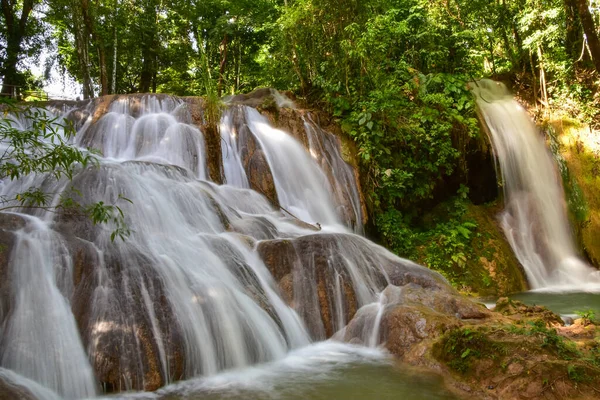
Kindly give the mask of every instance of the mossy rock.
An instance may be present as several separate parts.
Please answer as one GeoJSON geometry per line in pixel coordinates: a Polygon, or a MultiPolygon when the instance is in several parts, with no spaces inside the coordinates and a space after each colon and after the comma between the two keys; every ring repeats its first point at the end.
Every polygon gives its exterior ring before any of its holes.
{"type": "Polygon", "coordinates": [[[574,120],[564,118],[549,122],[557,134],[560,145],[560,152],[567,164],[570,174],[575,180],[583,193],[588,211],[586,221],[575,221],[571,218],[572,223],[575,229],[580,248],[589,261],[596,267],[600,267],[600,146],[596,141],[596,134],[588,127],[574,120]]]}
{"type": "Polygon", "coordinates": [[[465,326],[447,331],[431,348],[431,356],[442,364],[450,376],[458,382],[468,385],[473,391],[478,392],[477,398],[520,399],[570,399],[575,398],[590,399],[597,398],[600,381],[600,367],[590,360],[589,354],[578,350],[576,343],[560,337],[554,329],[545,328],[543,324],[525,325],[501,325],[465,326]]]}
{"type": "MultiPolygon", "coordinates": [[[[456,288],[463,293],[480,296],[500,296],[511,293],[521,292],[528,289],[525,273],[506,239],[496,216],[502,211],[502,206],[495,202],[487,204],[479,205],[468,204],[462,219],[473,223],[477,226],[474,230],[464,254],[465,258],[464,265],[460,266],[449,261],[444,267],[448,270],[439,272],[446,275],[456,288]]],[[[442,203],[428,215],[423,218],[423,225],[425,229],[433,229],[436,220],[442,220],[447,217],[438,214],[447,213],[447,208],[442,203]]],[[[417,251],[417,261],[428,266],[426,261],[428,248],[436,243],[424,243],[417,251]]]]}

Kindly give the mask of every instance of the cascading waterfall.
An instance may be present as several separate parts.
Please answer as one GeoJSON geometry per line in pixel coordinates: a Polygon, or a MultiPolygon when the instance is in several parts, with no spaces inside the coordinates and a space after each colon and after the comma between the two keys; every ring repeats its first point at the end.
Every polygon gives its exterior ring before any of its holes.
{"type": "Polygon", "coordinates": [[[323,172],[311,159],[298,142],[281,130],[272,128],[265,117],[260,114],[255,108],[245,108],[246,116],[249,129],[258,141],[265,154],[272,172],[280,204],[304,221],[311,223],[319,223],[327,226],[339,224],[340,220],[333,206],[327,179],[323,172]]]}
{"type": "Polygon", "coordinates": [[[597,289],[600,283],[600,273],[592,268],[578,257],[567,217],[564,196],[555,164],[540,134],[526,111],[517,103],[504,85],[488,80],[483,80],[470,85],[475,96],[477,103],[489,132],[495,155],[503,178],[506,209],[501,216],[501,223],[506,236],[516,256],[523,266],[532,289],[576,290],[597,289]]]}
{"type": "MultiPolygon", "coordinates": [[[[131,233],[125,240],[111,240],[114,224],[93,225],[89,220],[62,210],[55,212],[19,209],[10,214],[0,214],[0,221],[12,240],[8,265],[11,293],[0,295],[0,376],[12,381],[33,382],[44,387],[39,397],[74,399],[125,390],[152,390],[172,382],[284,358],[290,351],[307,345],[314,339],[326,339],[326,329],[340,330],[348,321],[348,308],[342,305],[352,291],[355,308],[377,301],[377,294],[395,279],[444,286],[441,276],[398,257],[350,232],[349,226],[360,232],[362,220],[356,182],[349,179],[351,169],[344,170],[345,177],[337,177],[342,162],[331,143],[318,151],[328,154],[329,172],[323,170],[296,139],[275,128],[252,107],[233,107],[226,111],[221,122],[224,186],[207,181],[207,151],[202,131],[194,125],[186,101],[168,96],[132,96],[115,98],[104,115],[97,116],[94,102],[72,110],[64,117],[75,121],[79,130],[73,142],[82,148],[95,148],[102,153],[97,166],[80,167],[72,181],[41,175],[1,184],[1,195],[10,196],[35,186],[55,196],[52,204],[57,205],[61,194],[70,196],[84,205],[100,202],[120,205],[131,233]],[[320,290],[312,280],[325,274],[302,246],[322,246],[326,267],[333,270],[333,323],[327,328],[325,322],[313,329],[308,327],[311,310],[298,303],[307,294],[320,290]],[[296,302],[286,301],[261,249],[273,245],[285,245],[298,238],[298,258],[292,261],[296,302]],[[239,141],[242,134],[264,153],[278,198],[269,199],[252,188],[239,141]],[[350,196],[351,213],[340,212],[339,198],[350,196]],[[327,174],[350,188],[333,190],[327,174]],[[233,120],[233,112],[244,115],[239,127],[233,120]],[[273,206],[274,199],[295,217],[273,206]],[[354,223],[344,220],[344,215],[353,215],[354,223]],[[311,224],[321,223],[323,233],[311,224]],[[396,277],[394,267],[402,268],[396,277]]],[[[313,121],[306,121],[312,145],[316,147],[319,133],[313,121]]]]}

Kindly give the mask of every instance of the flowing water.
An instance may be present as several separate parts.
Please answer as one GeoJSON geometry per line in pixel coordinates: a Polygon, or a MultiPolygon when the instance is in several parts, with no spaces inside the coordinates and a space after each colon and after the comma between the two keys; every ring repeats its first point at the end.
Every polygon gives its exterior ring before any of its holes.
{"type": "MultiPolygon", "coordinates": [[[[58,205],[66,195],[86,206],[98,202],[120,206],[131,234],[124,240],[111,240],[116,224],[96,224],[69,211],[18,210],[0,215],[5,234],[0,237],[10,248],[4,283],[0,287],[0,380],[27,388],[36,398],[91,398],[102,393],[156,388],[186,379],[186,383],[170,386],[149,398],[268,398],[333,398],[328,395],[340,389],[363,398],[391,398],[396,391],[415,392],[415,383],[424,396],[447,396],[435,381],[430,393],[420,388],[427,379],[402,379],[380,352],[331,343],[309,344],[325,337],[326,325],[314,325],[309,302],[316,300],[315,259],[299,247],[294,265],[307,272],[293,274],[296,298],[289,307],[259,250],[267,244],[284,245],[295,239],[298,246],[321,246],[332,274],[332,325],[337,331],[347,324],[345,301],[349,286],[355,289],[357,306],[378,305],[378,294],[391,282],[384,265],[401,265],[408,275],[446,286],[441,276],[395,256],[354,233],[363,231],[359,192],[352,169],[344,163],[334,141],[309,118],[305,122],[310,151],[285,132],[276,129],[253,108],[232,105],[221,121],[221,151],[225,185],[209,182],[204,133],[194,124],[189,104],[177,97],[133,96],[116,98],[101,117],[95,103],[73,109],[65,115],[79,129],[73,143],[79,147],[99,150],[98,164],[78,169],[72,181],[42,174],[0,184],[1,195],[10,197],[29,188],[41,188],[51,196],[51,204],[58,205]],[[249,147],[267,163],[259,178],[272,180],[277,196],[268,200],[252,181],[255,171],[248,165],[249,147]]],[[[26,118],[17,126],[27,128],[26,118]]],[[[372,334],[371,346],[379,344],[372,334]]]]}
{"type": "Polygon", "coordinates": [[[497,162],[501,171],[504,188],[505,211],[501,214],[501,225],[513,251],[524,268],[531,288],[540,290],[569,291],[600,290],[600,272],[587,265],[577,254],[570,225],[567,218],[564,196],[556,166],[542,136],[527,113],[513,98],[504,85],[491,81],[484,80],[472,85],[479,109],[487,126],[497,162]]]}
{"type": "Polygon", "coordinates": [[[412,400],[433,399],[440,400],[457,398],[444,388],[440,377],[405,368],[394,364],[393,360],[379,350],[331,342],[322,342],[293,352],[282,360],[242,370],[228,371],[212,377],[194,379],[164,388],[154,393],[112,397],[105,399],[217,400],[233,399],[260,400],[274,399],[283,400],[302,400],[306,399],[321,400],[374,400],[399,399],[412,400]]]}

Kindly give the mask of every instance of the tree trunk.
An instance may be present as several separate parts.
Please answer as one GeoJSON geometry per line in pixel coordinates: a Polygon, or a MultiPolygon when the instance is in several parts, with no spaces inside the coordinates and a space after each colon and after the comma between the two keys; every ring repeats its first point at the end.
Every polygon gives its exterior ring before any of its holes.
{"type": "Polygon", "coordinates": [[[108,76],[106,64],[106,51],[104,41],[101,36],[97,35],[90,13],[88,0],[81,0],[81,5],[82,15],[88,34],[91,35],[92,39],[96,44],[98,49],[98,57],[100,73],[101,95],[107,95],[109,91],[108,88],[108,76]]]}
{"type": "Polygon", "coordinates": [[[221,59],[219,71],[219,76],[217,88],[217,94],[220,98],[222,94],[222,87],[224,79],[224,75],[227,58],[227,49],[228,41],[227,34],[225,34],[220,46],[221,54],[221,59]]]}
{"type": "Polygon", "coordinates": [[[572,0],[566,0],[564,5],[565,7],[566,37],[565,36],[566,50],[567,54],[574,60],[578,58],[583,44],[582,41],[581,26],[578,14],[577,8],[572,0]]]}
{"type": "Polygon", "coordinates": [[[116,94],[116,90],[117,70],[117,59],[118,43],[117,38],[116,21],[116,17],[115,20],[115,26],[113,30],[113,54],[112,73],[111,92],[112,94],[116,94]]]}
{"type": "Polygon", "coordinates": [[[145,45],[142,51],[143,62],[140,80],[139,92],[144,93],[150,92],[150,86],[151,88],[153,74],[152,70],[153,58],[151,53],[150,46],[145,45]]]}
{"type": "Polygon", "coordinates": [[[155,88],[155,77],[158,57],[156,49],[157,45],[157,2],[154,0],[150,0],[145,2],[142,20],[145,26],[142,26],[141,34],[142,60],[142,69],[140,79],[139,92],[146,93],[155,88]]]}
{"type": "Polygon", "coordinates": [[[596,71],[600,74],[600,42],[597,34],[592,16],[589,9],[587,0],[571,0],[576,7],[582,24],[585,35],[586,35],[590,53],[593,60],[596,71]]]}
{"type": "Polygon", "coordinates": [[[24,0],[22,5],[20,18],[16,14],[17,8],[15,3],[8,0],[2,0],[0,1],[6,32],[0,32],[5,34],[6,46],[6,56],[2,71],[0,71],[3,81],[2,94],[11,94],[16,95],[15,88],[13,85],[19,84],[19,74],[17,70],[17,66],[22,52],[21,46],[26,30],[28,20],[34,5],[34,0],[24,0]]]}

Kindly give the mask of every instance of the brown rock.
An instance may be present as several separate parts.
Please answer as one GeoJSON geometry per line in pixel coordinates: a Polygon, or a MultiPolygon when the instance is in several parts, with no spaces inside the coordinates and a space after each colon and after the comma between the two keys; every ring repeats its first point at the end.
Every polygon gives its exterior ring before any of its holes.
{"type": "Polygon", "coordinates": [[[154,391],[165,384],[164,375],[179,379],[185,376],[183,346],[177,322],[173,320],[173,314],[166,299],[160,278],[154,275],[150,260],[131,249],[129,254],[117,256],[106,255],[102,261],[94,246],[85,240],[67,236],[67,243],[73,256],[75,288],[72,300],[72,307],[85,347],[89,349],[92,366],[100,384],[106,392],[116,392],[128,389],[154,391]],[[165,349],[169,371],[164,371],[159,359],[159,351],[152,327],[152,317],[157,322],[161,337],[167,345],[165,349]],[[148,310],[143,291],[147,291],[149,296],[153,299],[152,310],[148,310]],[[122,259],[128,259],[129,265],[122,265],[122,259]]]}
{"type": "Polygon", "coordinates": [[[262,150],[257,150],[252,155],[248,163],[247,169],[248,177],[251,188],[262,194],[274,205],[278,206],[278,197],[270,167],[262,150]]]}
{"type": "MultiPolygon", "coordinates": [[[[309,331],[314,339],[324,339],[331,336],[353,318],[358,308],[373,301],[376,293],[391,283],[395,285],[402,286],[412,283],[439,291],[452,291],[446,282],[436,273],[415,264],[391,256],[386,251],[358,236],[342,234],[316,234],[289,240],[266,240],[258,243],[257,250],[283,292],[283,296],[298,313],[307,325],[309,331]],[[365,281],[370,288],[363,287],[365,281]]],[[[464,314],[477,315],[471,308],[463,307],[464,314]]],[[[454,306],[453,313],[459,309],[454,306]]]]}
{"type": "Polygon", "coordinates": [[[37,397],[27,388],[23,386],[18,385],[14,382],[11,381],[0,375],[0,400],[37,400],[37,397]]]}
{"type": "Polygon", "coordinates": [[[559,327],[564,325],[564,323],[560,316],[554,313],[545,307],[543,306],[529,306],[519,301],[510,299],[506,297],[501,297],[497,302],[494,311],[513,318],[534,318],[543,320],[547,326],[559,327]]]}

